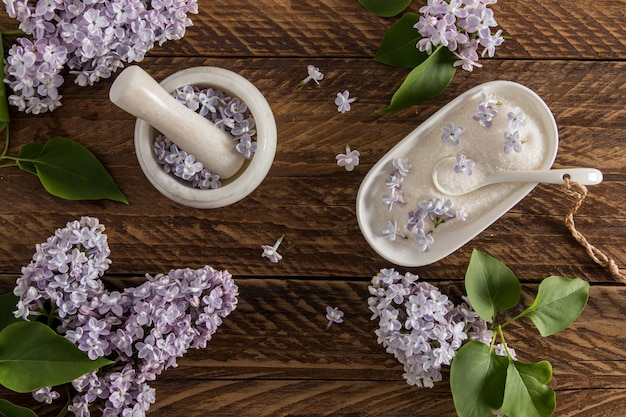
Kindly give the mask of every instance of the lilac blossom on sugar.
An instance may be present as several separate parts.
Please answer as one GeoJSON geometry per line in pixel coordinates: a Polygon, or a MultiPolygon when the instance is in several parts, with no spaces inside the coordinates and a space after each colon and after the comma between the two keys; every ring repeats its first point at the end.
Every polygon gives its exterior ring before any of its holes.
{"type": "Polygon", "coordinates": [[[429,252],[431,247],[434,243],[434,230],[442,224],[456,219],[464,221],[467,216],[463,207],[453,209],[454,204],[453,201],[447,198],[437,198],[419,202],[416,211],[408,211],[408,219],[407,228],[413,235],[413,239],[421,252],[429,252]]]}
{"type": "Polygon", "coordinates": [[[435,382],[442,380],[441,368],[449,365],[464,341],[470,339],[489,344],[493,337],[493,332],[489,330],[486,322],[479,318],[466,301],[456,305],[436,287],[426,282],[418,281],[418,276],[410,273],[403,275],[393,269],[381,269],[379,273],[373,277],[369,290],[368,305],[373,314],[371,320],[378,320],[377,341],[405,367],[403,376],[408,384],[423,387],[433,387],[435,382]]]}
{"type": "Polygon", "coordinates": [[[422,37],[416,46],[422,52],[432,53],[433,49],[440,46],[447,47],[459,59],[453,64],[471,72],[474,67],[482,66],[479,62],[479,48],[482,47],[481,56],[493,57],[495,53],[495,48],[504,42],[501,29],[492,34],[491,28],[497,26],[493,12],[488,6],[497,2],[497,0],[429,0],[426,6],[421,7],[419,11],[422,15],[414,26],[419,32],[422,37]]]}
{"type": "Polygon", "coordinates": [[[141,62],[145,55],[155,44],[162,45],[165,41],[181,39],[184,35],[186,28],[193,25],[187,14],[198,14],[197,0],[120,0],[112,1],[98,0],[71,2],[44,0],[37,1],[17,0],[5,0],[7,15],[20,21],[19,26],[29,37],[21,37],[8,51],[4,77],[13,92],[8,101],[20,110],[35,114],[51,111],[62,104],[58,89],[64,81],[60,71],[66,66],[75,77],[75,82],[81,86],[91,85],[103,78],[108,78],[126,63],[141,62]]]}
{"type": "MultiPolygon", "coordinates": [[[[93,358],[105,356],[116,363],[106,368],[85,375],[72,382],[75,393],[68,408],[75,416],[88,417],[94,409],[104,416],[143,416],[155,399],[155,391],[147,384],[156,378],[164,369],[177,366],[176,360],[190,348],[204,348],[224,318],[236,308],[238,288],[228,272],[215,270],[207,266],[200,269],[178,269],[154,276],[146,275],[147,280],[140,286],[119,291],[107,291],[100,279],[111,263],[109,256],[110,252],[103,226],[96,218],[84,217],[57,230],[46,242],[37,245],[32,262],[22,269],[22,276],[18,278],[14,292],[20,298],[15,315],[27,319],[42,313],[52,304],[60,323],[56,330],[93,358]]],[[[46,402],[57,397],[48,390],[34,392],[35,399],[46,402]]]]}

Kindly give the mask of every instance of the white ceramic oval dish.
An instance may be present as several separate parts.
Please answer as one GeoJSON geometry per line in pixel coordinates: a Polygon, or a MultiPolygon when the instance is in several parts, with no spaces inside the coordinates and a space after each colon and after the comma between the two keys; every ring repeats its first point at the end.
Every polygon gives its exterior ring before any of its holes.
{"type": "Polygon", "coordinates": [[[232,204],[246,197],[256,189],[267,175],[274,160],[277,144],[277,132],[275,120],[271,109],[266,99],[254,85],[242,76],[222,68],[205,66],[185,69],[174,73],[159,83],[165,90],[171,93],[177,88],[187,85],[194,85],[205,88],[210,87],[224,92],[245,102],[255,122],[257,149],[252,158],[246,161],[240,170],[233,176],[222,182],[222,186],[216,189],[202,190],[194,188],[165,172],[154,156],[153,145],[157,132],[154,128],[142,119],[137,119],[135,127],[135,149],[140,166],[148,179],[157,190],[170,199],[184,205],[199,208],[218,208],[232,204]]]}
{"type": "MultiPolygon", "coordinates": [[[[416,267],[430,264],[442,259],[458,249],[484,230],[519,202],[535,187],[538,183],[522,183],[486,210],[483,214],[473,220],[469,219],[450,230],[437,231],[436,241],[427,252],[420,252],[416,244],[405,241],[391,241],[382,236],[381,230],[385,227],[380,218],[380,209],[376,207],[381,205],[380,183],[384,183],[389,174],[394,159],[406,157],[419,152],[419,145],[426,134],[439,127],[449,116],[472,100],[477,100],[485,90],[495,97],[502,96],[514,98],[516,102],[524,102],[524,108],[531,108],[535,116],[538,129],[546,140],[544,157],[540,165],[535,169],[550,169],[557,154],[558,142],[558,132],[556,123],[550,109],[538,95],[526,87],[517,83],[508,81],[493,81],[475,87],[457,97],[430,117],[397,144],[375,164],[365,177],[358,191],[356,209],[358,223],[362,233],[369,245],[383,258],[397,265],[408,267],[416,267]]],[[[434,164],[447,155],[425,155],[420,162],[434,164]]],[[[432,176],[429,175],[422,180],[432,185],[432,176]]],[[[490,187],[510,186],[510,184],[497,184],[490,187]]],[[[445,196],[439,193],[434,196],[445,196]]],[[[416,163],[413,157],[412,165],[416,163]]]]}

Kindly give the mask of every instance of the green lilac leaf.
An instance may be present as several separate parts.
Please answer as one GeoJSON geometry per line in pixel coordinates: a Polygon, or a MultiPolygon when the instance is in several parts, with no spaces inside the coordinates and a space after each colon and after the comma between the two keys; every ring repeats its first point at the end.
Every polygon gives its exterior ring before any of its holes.
{"type": "Polygon", "coordinates": [[[450,383],[455,409],[459,417],[488,417],[501,407],[503,401],[508,362],[506,357],[499,356],[490,350],[489,346],[481,342],[471,341],[461,347],[452,361],[450,373],[450,383]]]}
{"type": "Polygon", "coordinates": [[[86,353],[79,350],[77,346],[42,323],[36,322],[24,321],[11,324],[0,332],[0,384],[16,392],[27,393],[42,387],[60,385],[71,381],[87,373],[112,363],[109,359],[101,358],[94,360],[89,359],[86,353]]]}
{"type": "Polygon", "coordinates": [[[479,316],[484,320],[490,322],[494,320],[495,316],[498,312],[512,308],[519,302],[521,295],[521,287],[519,281],[509,268],[491,256],[482,252],[474,250],[471,257],[465,276],[465,287],[471,305],[479,316]]]}
{"type": "Polygon", "coordinates": [[[0,417],[37,417],[37,414],[30,409],[18,406],[4,399],[0,399],[0,417]]]}
{"type": "Polygon", "coordinates": [[[369,11],[373,13],[378,16],[385,17],[389,17],[394,16],[400,13],[408,7],[412,0],[358,0],[359,3],[369,11]]]}
{"type": "Polygon", "coordinates": [[[538,363],[526,363],[510,359],[507,372],[506,385],[503,404],[502,405],[502,413],[509,417],[550,417],[556,408],[556,398],[553,389],[547,385],[552,378],[552,369],[550,363],[546,361],[542,361],[538,363]]]}
{"type": "Polygon", "coordinates": [[[20,298],[16,296],[11,292],[0,295],[0,331],[12,323],[24,321],[20,318],[16,318],[13,313],[16,309],[17,304],[20,298]]]}
{"type": "Polygon", "coordinates": [[[453,65],[456,59],[453,53],[446,48],[440,46],[426,59],[411,71],[398,89],[394,94],[388,107],[377,111],[379,114],[383,114],[402,109],[421,103],[443,92],[455,75],[456,69],[453,65]]]}
{"type": "Polygon", "coordinates": [[[48,192],[56,196],[70,200],[110,199],[118,202],[128,203],[127,199],[115,183],[110,175],[96,157],[84,146],[67,138],[56,137],[49,140],[43,147],[37,157],[21,161],[31,163],[35,166],[38,177],[48,192]]]}
{"type": "Polygon", "coordinates": [[[542,336],[550,336],[563,330],[579,317],[583,310],[588,300],[589,294],[589,284],[580,278],[572,279],[556,276],[552,276],[543,280],[539,286],[538,293],[532,305],[525,310],[522,315],[531,319],[539,331],[542,336]]]}
{"type": "Polygon", "coordinates": [[[18,167],[23,170],[37,175],[37,170],[35,164],[29,160],[35,159],[40,155],[43,148],[45,144],[34,142],[23,145],[18,154],[18,167]]]}
{"type": "Polygon", "coordinates": [[[416,44],[421,38],[419,32],[413,27],[419,19],[419,15],[414,13],[407,13],[391,26],[384,35],[379,48],[374,58],[375,61],[396,67],[403,68],[414,68],[428,58],[428,54],[417,49],[416,44]]]}

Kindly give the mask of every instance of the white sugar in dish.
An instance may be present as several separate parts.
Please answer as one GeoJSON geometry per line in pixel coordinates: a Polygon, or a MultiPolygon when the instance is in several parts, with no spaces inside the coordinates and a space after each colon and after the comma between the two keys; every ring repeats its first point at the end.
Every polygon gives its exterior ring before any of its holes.
{"type": "Polygon", "coordinates": [[[442,159],[451,158],[439,167],[439,183],[446,183],[454,193],[469,189],[488,174],[499,171],[549,169],[555,157],[557,145],[557,130],[552,114],[540,98],[530,90],[516,83],[498,81],[479,86],[458,97],[426,121],[382,158],[363,181],[357,201],[357,212],[361,229],[371,246],[387,259],[404,266],[418,266],[433,262],[457,249],[507,211],[530,191],[537,184],[492,184],[458,196],[449,196],[437,191],[432,180],[433,169],[442,159]],[[411,166],[407,174],[402,176],[397,167],[398,159],[403,159],[411,166]],[[392,174],[403,178],[400,183],[386,180],[392,174]]]}

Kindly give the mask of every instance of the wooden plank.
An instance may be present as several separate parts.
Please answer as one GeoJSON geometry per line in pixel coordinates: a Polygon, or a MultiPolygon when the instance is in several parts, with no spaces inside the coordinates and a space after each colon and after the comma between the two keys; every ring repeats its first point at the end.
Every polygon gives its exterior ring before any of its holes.
{"type": "MultiPolygon", "coordinates": [[[[401,379],[402,367],[377,344],[366,301],[368,283],[364,281],[338,281],[239,279],[240,301],[237,309],[226,320],[206,349],[189,351],[179,362],[179,367],[167,370],[151,385],[157,388],[157,403],[152,407],[151,416],[168,416],[175,410],[183,415],[198,416],[211,412],[220,415],[263,416],[296,415],[305,416],[328,415],[452,415],[452,406],[447,377],[432,390],[411,388],[401,379]],[[339,306],[345,313],[345,321],[325,332],[325,305],[339,306]]],[[[527,320],[506,329],[507,340],[516,350],[519,358],[528,361],[548,360],[553,363],[554,379],[551,386],[557,391],[558,416],[596,416],[602,406],[602,416],[618,416],[626,403],[626,385],[623,376],[626,371],[626,325],[623,320],[623,306],[626,299],[626,288],[622,286],[592,286],[589,305],[571,328],[550,338],[540,338],[527,320]]],[[[455,300],[461,293],[461,285],[448,281],[432,281],[455,300]]],[[[117,288],[138,284],[140,278],[112,278],[108,284],[117,288]]],[[[524,285],[523,306],[531,302],[536,286],[524,285]]],[[[30,404],[27,397],[8,394],[7,398],[23,404],[30,404]]],[[[8,276],[0,276],[0,290],[9,287],[8,276]]],[[[43,409],[39,416],[56,415],[43,409]]]]}
{"type": "MultiPolygon", "coordinates": [[[[105,164],[131,201],[129,207],[113,202],[66,202],[45,193],[34,176],[16,169],[5,169],[0,180],[4,196],[21,196],[0,202],[0,271],[15,272],[30,259],[35,244],[46,239],[55,229],[82,215],[98,216],[108,228],[113,262],[112,272],[120,274],[156,273],[183,266],[199,267],[201,262],[228,269],[236,275],[366,277],[386,263],[369,248],[357,228],[354,204],[359,183],[375,161],[416,126],[462,90],[505,74],[519,74],[515,79],[538,91],[551,107],[561,128],[561,147],[555,166],[597,166],[607,175],[604,183],[591,189],[576,222],[587,237],[623,267],[626,213],[623,205],[614,204],[616,196],[624,195],[626,149],[622,143],[626,114],[620,95],[625,92],[625,63],[609,63],[601,67],[585,62],[496,61],[470,76],[458,76],[443,96],[412,109],[381,117],[374,113],[387,99],[367,91],[391,91],[401,73],[367,60],[327,60],[328,77],[319,88],[293,89],[307,61],[299,59],[281,60],[265,59],[224,59],[214,63],[241,72],[266,93],[276,116],[279,133],[278,151],[271,172],[255,193],[233,206],[214,210],[185,209],[161,196],[146,180],[137,165],[132,144],[133,118],[107,101],[109,81],[87,89],[67,84],[64,105],[51,115],[13,115],[10,153],[15,154],[22,144],[60,134],[72,137],[88,146],[105,164]],[[353,173],[343,173],[333,161],[347,141],[362,152],[362,164],[353,173]],[[365,94],[350,113],[337,114],[331,96],[345,87],[365,94]],[[283,248],[286,257],[278,266],[260,257],[260,248],[285,232],[287,238],[283,248]],[[590,92],[600,86],[604,99],[599,103],[590,92]],[[293,80],[285,80],[285,72],[294,73],[293,80]]],[[[538,279],[549,272],[601,281],[612,281],[602,269],[595,266],[560,223],[572,201],[553,186],[540,186],[509,213],[464,248],[432,266],[419,269],[426,277],[441,278],[462,276],[473,246],[491,253],[514,268],[522,270],[532,255],[534,261],[527,275],[538,279]],[[521,226],[530,233],[517,234],[521,226]]],[[[207,59],[147,59],[143,65],[159,79],[184,66],[208,64],[207,59]]]]}
{"type": "MultiPolygon", "coordinates": [[[[379,18],[366,11],[354,0],[318,0],[309,2],[298,0],[262,0],[244,3],[234,10],[231,2],[224,0],[198,0],[199,14],[189,16],[194,24],[182,40],[167,42],[149,53],[153,56],[208,56],[231,57],[235,56],[278,57],[373,57],[384,34],[396,18],[379,18]]],[[[620,11],[626,4],[623,0],[602,0],[591,3],[581,0],[573,0],[566,2],[545,2],[538,0],[520,0],[516,1],[501,1],[493,7],[495,17],[504,33],[513,38],[498,48],[497,58],[516,58],[616,60],[624,58],[626,49],[626,32],[620,11]]],[[[17,28],[18,22],[8,17],[4,11],[0,14],[0,26],[5,30],[17,28]]],[[[407,11],[417,12],[424,2],[414,2],[407,11]]]]}

